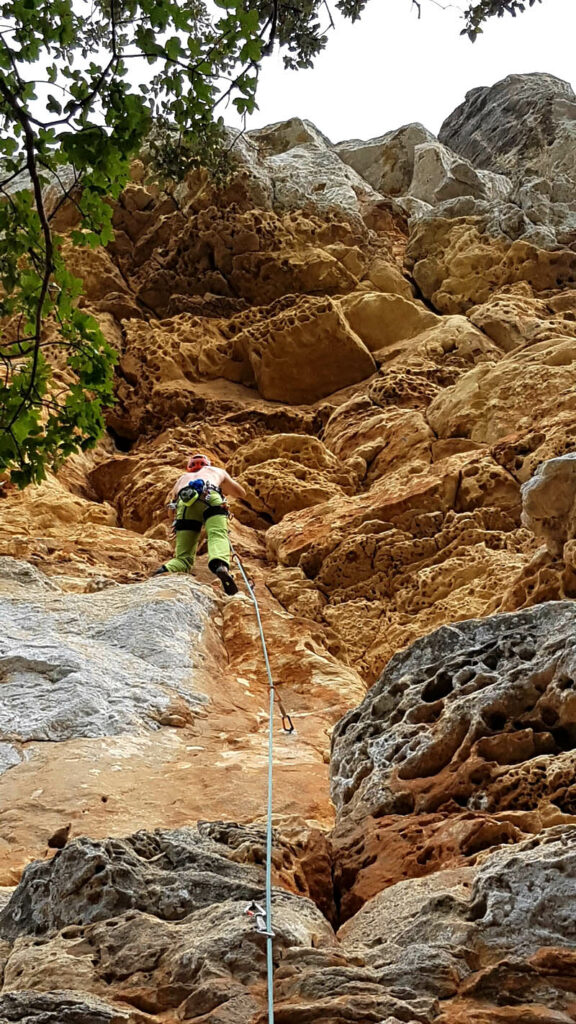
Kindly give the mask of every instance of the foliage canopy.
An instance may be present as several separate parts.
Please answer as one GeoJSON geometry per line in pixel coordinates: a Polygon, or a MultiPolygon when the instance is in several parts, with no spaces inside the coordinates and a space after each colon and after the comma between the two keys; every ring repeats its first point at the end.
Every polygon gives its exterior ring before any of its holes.
{"type": "Polygon", "coordinates": [[[482,33],[482,25],[491,18],[500,17],[509,14],[513,17],[525,11],[527,7],[533,7],[536,2],[541,4],[542,0],[477,0],[465,10],[465,27],[460,34],[468,36],[472,42],[482,33]]]}
{"type": "MultiPolygon", "coordinates": [[[[318,0],[258,0],[257,4],[239,0],[107,0],[5,0],[0,3],[0,317],[0,470],[10,469],[12,479],[21,485],[44,478],[46,465],[56,465],[71,452],[93,446],[103,430],[103,407],[112,401],[115,356],[94,319],[76,306],[82,284],[67,271],[62,253],[63,238],[53,229],[58,212],[67,200],[77,204],[82,224],[71,236],[75,245],[102,246],[112,239],[110,199],[117,198],[128,179],[130,160],[139,150],[153,123],[176,129],[186,166],[196,162],[215,168],[220,158],[224,126],[217,107],[230,100],[241,114],[253,111],[260,63],[277,41],[284,49],[287,67],[309,67],[325,44],[318,0]],[[58,186],[59,201],[47,205],[46,192],[58,186]]],[[[339,0],[337,6],[346,17],[357,19],[367,0],[339,0]]]]}
{"type": "MultiPolygon", "coordinates": [[[[12,480],[21,485],[44,478],[47,465],[57,466],[68,454],[94,445],[104,429],[103,408],[112,402],[115,355],[94,319],[77,306],[83,284],[68,272],[63,255],[63,238],[53,227],[64,203],[73,201],[80,213],[80,227],[71,234],[73,243],[80,246],[106,245],[112,238],[110,200],[117,198],[128,180],[130,163],[154,125],[167,128],[178,141],[168,162],[171,173],[181,172],[195,163],[218,169],[225,127],[219,110],[230,101],[242,115],[254,111],[260,63],[278,44],[288,68],[308,68],[327,43],[327,30],[333,22],[326,0],[0,0],[0,415],[0,472],[10,470],[12,480]],[[47,192],[57,188],[57,201],[47,203],[47,192]]],[[[524,0],[481,0],[467,10],[467,34],[474,39],[487,17],[524,8],[524,0]]],[[[360,17],[368,0],[337,0],[335,8],[353,22],[360,17]]]]}

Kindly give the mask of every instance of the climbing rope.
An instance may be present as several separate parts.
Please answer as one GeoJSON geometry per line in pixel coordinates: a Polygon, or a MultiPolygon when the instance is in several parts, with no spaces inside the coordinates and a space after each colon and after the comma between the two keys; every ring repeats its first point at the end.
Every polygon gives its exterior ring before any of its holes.
{"type": "Polygon", "coordinates": [[[273,786],[273,740],[274,704],[276,698],[282,718],[282,727],[286,733],[294,733],[294,726],[276,690],[271,670],[266,642],[257,598],[240,558],[235,550],[231,548],[233,556],[239,567],[244,583],[254,606],[268,679],[269,693],[268,748],[267,806],[266,849],[265,909],[263,915],[261,906],[253,902],[247,909],[247,913],[255,919],[257,931],[266,936],[268,1024],[274,1024],[273,973],[273,942],[271,893],[272,893],[272,808],[273,786]]]}
{"type": "Polygon", "coordinates": [[[239,556],[233,547],[230,545],[233,557],[237,563],[247,590],[254,606],[268,679],[269,688],[271,692],[272,702],[272,709],[275,701],[277,704],[281,714],[281,720],[283,731],[289,734],[293,733],[295,729],[290,715],[287,711],[283,702],[275,686],[271,670],[266,642],[262,624],[258,601],[254,592],[253,585],[246,572],[239,556]]]}

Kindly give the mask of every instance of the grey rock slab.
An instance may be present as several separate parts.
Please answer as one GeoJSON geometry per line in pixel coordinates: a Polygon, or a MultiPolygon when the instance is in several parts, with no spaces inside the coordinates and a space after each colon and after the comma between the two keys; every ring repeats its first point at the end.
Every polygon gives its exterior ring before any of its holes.
{"type": "Polygon", "coordinates": [[[576,943],[576,828],[559,826],[543,831],[536,837],[509,848],[505,847],[487,856],[477,872],[472,892],[468,917],[482,933],[482,941],[492,947],[527,956],[544,947],[574,947],[576,943]]]}
{"type": "Polygon", "coordinates": [[[54,595],[31,583],[24,594],[19,586],[13,596],[0,597],[0,738],[7,742],[54,741],[115,735],[158,727],[158,717],[178,695],[194,710],[198,710],[208,699],[193,689],[194,676],[202,660],[202,634],[215,607],[213,600],[193,582],[180,577],[158,585],[158,581],[112,588],[95,594],[54,595]]]}
{"type": "Polygon", "coordinates": [[[0,886],[0,910],[2,910],[8,902],[13,894],[15,887],[0,886]]]}
{"type": "Polygon", "coordinates": [[[20,763],[22,757],[16,747],[9,743],[1,742],[0,740],[0,775],[10,768],[20,763]]]}
{"type": "Polygon", "coordinates": [[[530,195],[525,193],[523,200],[519,197],[518,187],[514,186],[507,196],[500,199],[487,199],[465,194],[451,199],[443,199],[434,205],[407,195],[397,201],[410,218],[409,225],[411,229],[421,220],[447,220],[468,217],[476,217],[478,230],[495,238],[503,238],[509,241],[522,240],[543,249],[556,250],[574,245],[575,231],[574,213],[572,207],[565,203],[539,202],[531,206],[530,195]]]}
{"type": "MultiPolygon", "coordinates": [[[[537,837],[484,854],[480,866],[437,872],[424,878],[411,879],[393,885],[372,898],[338,933],[341,944],[348,954],[363,958],[381,984],[387,982],[394,994],[409,1001],[422,992],[444,999],[456,994],[463,979],[478,969],[479,955],[485,963],[495,963],[500,956],[522,977],[523,962],[543,948],[573,948],[576,940],[576,827],[559,827],[545,830],[537,837]]],[[[561,1005],[563,996],[550,985],[554,1005],[561,1005]]],[[[503,985],[502,1002],[506,1002],[506,989],[503,985]]]]}
{"type": "Polygon", "coordinates": [[[294,148],[298,148],[311,144],[323,149],[332,148],[332,143],[311,121],[295,117],[285,121],[277,122],[260,129],[249,130],[246,134],[247,139],[257,147],[262,157],[284,153],[294,148]]]}
{"type": "Polygon", "coordinates": [[[247,191],[255,206],[261,209],[268,210],[273,209],[273,187],[270,175],[260,158],[257,146],[248,136],[234,129],[228,128],[227,132],[230,155],[235,173],[235,177],[245,184],[247,191]]]}
{"type": "Polygon", "coordinates": [[[423,878],[410,879],[393,885],[371,899],[339,932],[340,943],[351,954],[362,957],[381,982],[390,985],[395,994],[412,1002],[420,994],[441,998],[449,998],[457,993],[460,982],[470,970],[463,952],[469,944],[472,928],[464,916],[469,903],[474,873],[471,868],[457,871],[440,871],[423,878]]]}
{"type": "Polygon", "coordinates": [[[37,992],[33,991],[12,992],[0,996],[0,1024],[74,1024],[133,1024],[135,1018],[128,1011],[112,1006],[100,999],[71,990],[37,992]]]}
{"type": "Polygon", "coordinates": [[[529,220],[535,224],[543,224],[550,223],[557,227],[561,227],[567,218],[573,213],[576,206],[576,197],[573,184],[566,195],[566,180],[559,182],[548,181],[540,176],[520,182],[515,190],[513,199],[524,212],[529,220]]]}
{"type": "Polygon", "coordinates": [[[28,562],[8,556],[0,556],[0,594],[14,594],[20,587],[28,590],[32,587],[41,588],[48,591],[60,592],[60,588],[47,576],[28,562]]]}
{"type": "Polygon", "coordinates": [[[378,137],[366,141],[358,140],[346,140],[335,145],[334,149],[340,159],[351,167],[375,189],[382,193],[394,196],[401,196],[408,193],[414,172],[415,149],[418,145],[438,143],[436,137],[422,125],[418,123],[412,123],[378,137]]]}
{"type": "Polygon", "coordinates": [[[445,120],[439,132],[440,141],[472,162],[477,167],[505,174],[537,167],[549,176],[553,169],[572,177],[576,171],[576,96],[568,83],[549,74],[535,73],[523,75],[511,75],[489,87],[476,88],[467,93],[464,101],[445,120]]]}
{"type": "Polygon", "coordinates": [[[552,756],[575,747],[576,605],[569,601],[547,603],[516,613],[460,622],[440,628],[392,658],[380,678],[359,707],[346,715],[334,729],[331,762],[332,793],[339,820],[362,821],[366,815],[433,811],[456,796],[461,805],[484,810],[498,810],[499,787],[488,788],[496,767],[513,763],[516,772],[526,769],[526,787],[518,786],[517,807],[530,810],[544,794],[529,779],[530,765],[538,753],[552,756]]]}
{"type": "MultiPolygon", "coordinates": [[[[265,878],[263,863],[241,861],[237,851],[240,844],[245,852],[253,847],[259,860],[263,842],[263,831],[254,827],[202,822],[193,828],[136,833],[124,839],[93,840],[85,838],[74,839],[50,861],[34,862],[26,868],[21,882],[0,914],[0,937],[12,940],[22,935],[43,935],[73,925],[85,925],[136,910],[164,921],[180,921],[192,913],[228,900],[249,902],[263,899],[265,878]]],[[[302,914],[328,923],[310,900],[302,898],[302,914]]],[[[276,898],[283,899],[282,890],[278,890],[276,898]]]]}
{"type": "Polygon", "coordinates": [[[453,153],[438,141],[418,144],[414,151],[414,168],[412,180],[408,191],[411,196],[432,205],[465,196],[487,200],[504,200],[513,188],[510,181],[506,176],[475,169],[469,161],[453,153]]]}
{"type": "Polygon", "coordinates": [[[355,220],[360,216],[360,202],[378,202],[382,197],[352,169],[342,162],[333,151],[313,144],[291,148],[286,152],[266,158],[265,165],[272,179],[274,191],[274,205],[276,209],[309,209],[325,212],[332,209],[339,210],[355,220]]]}
{"type": "Polygon", "coordinates": [[[482,217],[485,233],[511,240],[521,239],[548,250],[576,245],[576,122],[573,115],[576,105],[569,86],[548,75],[512,76],[488,90],[473,90],[458,110],[445,122],[439,140],[420,124],[411,124],[366,142],[350,140],[337,144],[333,150],[379,192],[395,196],[413,224],[422,218],[482,217]]]}
{"type": "MultiPolygon", "coordinates": [[[[88,1000],[111,988],[121,1002],[152,1014],[179,1009],[174,1019],[190,1019],[225,1006],[224,1016],[213,1017],[221,1023],[253,1020],[265,1000],[266,942],[245,910],[252,900],[264,901],[264,864],[241,861],[252,849],[256,858],[261,853],[262,829],[222,823],[203,823],[194,829],[137,833],[124,840],[74,840],[50,862],[31,864],[0,918],[0,930],[9,943],[4,974],[4,990],[24,1000],[32,996],[30,989],[42,989],[56,973],[61,989],[76,988],[88,1000]]],[[[337,947],[333,930],[316,906],[308,899],[274,887],[272,898],[275,955],[282,960],[288,951],[319,952],[337,947]]]]}
{"type": "Polygon", "coordinates": [[[397,199],[398,204],[408,218],[410,227],[420,219],[430,214],[435,215],[435,208],[430,204],[409,195],[405,195],[397,199]]]}
{"type": "Polygon", "coordinates": [[[531,479],[522,484],[521,490],[522,504],[522,524],[545,541],[548,551],[554,555],[561,555],[565,543],[576,536],[576,453],[573,452],[545,461],[539,465],[531,479]]]}
{"type": "Polygon", "coordinates": [[[486,233],[514,240],[521,239],[545,249],[574,248],[576,243],[576,98],[570,85],[550,75],[537,73],[525,75],[511,75],[492,86],[475,89],[468,93],[464,101],[445,121],[436,140],[421,141],[415,148],[414,179],[409,191],[416,198],[431,203],[432,210],[411,210],[412,218],[482,216],[486,233]],[[461,202],[464,195],[474,199],[474,206],[461,202]]]}
{"type": "Polygon", "coordinates": [[[329,139],[310,122],[297,117],[248,132],[244,136],[238,135],[232,151],[237,161],[253,184],[252,191],[261,196],[263,207],[281,211],[305,209],[315,212],[338,211],[356,221],[361,220],[361,203],[378,201],[382,198],[363,178],[338,157],[329,139]]]}

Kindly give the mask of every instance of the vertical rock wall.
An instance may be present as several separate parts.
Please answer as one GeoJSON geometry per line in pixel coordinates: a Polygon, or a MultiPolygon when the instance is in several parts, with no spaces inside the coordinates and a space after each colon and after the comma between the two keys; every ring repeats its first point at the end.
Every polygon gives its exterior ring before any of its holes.
{"type": "Polygon", "coordinates": [[[194,577],[149,578],[171,550],[166,496],[191,449],[204,450],[243,482],[248,499],[233,504],[231,535],[259,597],[276,681],[297,729],[290,737],[276,729],[273,880],[276,1023],[564,1024],[575,1019],[574,633],[576,485],[573,469],[576,329],[576,180],[569,147],[576,100],[565,82],[534,74],[470,93],[436,138],[416,124],[370,141],[331,144],[312,124],[295,119],[236,139],[234,174],[219,191],[197,174],[170,192],[147,180],[142,162],[114,211],[116,241],[105,251],[67,249],[69,264],[84,280],[83,300],[119,350],[117,396],[105,441],[37,488],[0,492],[0,1024],[265,1023],[265,948],[244,908],[263,896],[267,684],[252,606],[245,593],[227,600],[213,584],[202,547],[194,577]]]}

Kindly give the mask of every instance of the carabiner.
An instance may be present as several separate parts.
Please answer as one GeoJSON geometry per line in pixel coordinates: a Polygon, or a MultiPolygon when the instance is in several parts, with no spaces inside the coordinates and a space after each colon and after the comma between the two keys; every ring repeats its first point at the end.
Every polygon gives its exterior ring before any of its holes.
{"type": "Polygon", "coordinates": [[[283,712],[281,718],[282,723],[282,727],[285,733],[290,734],[295,732],[295,727],[289,714],[283,712]]]}

